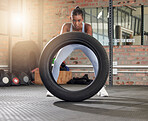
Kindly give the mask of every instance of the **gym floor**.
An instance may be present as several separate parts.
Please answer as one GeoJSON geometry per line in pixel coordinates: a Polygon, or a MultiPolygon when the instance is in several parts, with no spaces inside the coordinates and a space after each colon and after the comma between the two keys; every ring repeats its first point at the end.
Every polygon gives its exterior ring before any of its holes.
{"type": "Polygon", "coordinates": [[[46,97],[46,90],[44,86],[34,85],[30,85],[32,86],[18,86],[4,87],[0,87],[0,121],[147,121],[148,119],[148,87],[144,86],[120,86],[106,87],[107,91],[108,91],[110,96],[108,97],[102,97],[94,96],[91,98],[82,102],[66,102],[59,99],[55,97],[46,97]]]}

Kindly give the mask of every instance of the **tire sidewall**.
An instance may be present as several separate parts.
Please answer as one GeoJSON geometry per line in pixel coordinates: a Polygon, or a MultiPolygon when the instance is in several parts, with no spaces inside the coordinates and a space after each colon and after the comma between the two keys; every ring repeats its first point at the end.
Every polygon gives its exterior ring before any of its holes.
{"type": "Polygon", "coordinates": [[[46,88],[52,93],[59,98],[68,101],[81,101],[85,99],[89,98],[95,94],[102,88],[106,81],[108,73],[108,60],[107,55],[102,45],[94,38],[84,33],[78,32],[69,32],[71,33],[66,33],[58,36],[52,39],[45,47],[41,55],[39,68],[40,72],[41,78],[46,88]],[[98,66],[99,70],[95,80],[89,85],[85,88],[81,90],[75,91],[70,91],[63,88],[55,82],[53,77],[52,75],[52,71],[49,69],[52,62],[53,55],[61,48],[67,45],[71,45],[69,44],[81,44],[86,46],[92,50],[95,54],[98,60],[98,66]]]}

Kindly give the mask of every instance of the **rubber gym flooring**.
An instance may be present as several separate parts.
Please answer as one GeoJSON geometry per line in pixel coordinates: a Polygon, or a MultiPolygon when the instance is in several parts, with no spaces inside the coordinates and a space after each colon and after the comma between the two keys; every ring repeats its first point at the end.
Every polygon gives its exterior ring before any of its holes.
{"type": "Polygon", "coordinates": [[[148,121],[148,86],[120,86],[106,87],[107,91],[108,91],[110,96],[108,97],[102,97],[94,96],[91,98],[82,102],[65,102],[55,97],[46,97],[46,90],[44,86],[34,85],[30,85],[32,86],[18,86],[4,87],[0,87],[0,121],[148,121]]]}

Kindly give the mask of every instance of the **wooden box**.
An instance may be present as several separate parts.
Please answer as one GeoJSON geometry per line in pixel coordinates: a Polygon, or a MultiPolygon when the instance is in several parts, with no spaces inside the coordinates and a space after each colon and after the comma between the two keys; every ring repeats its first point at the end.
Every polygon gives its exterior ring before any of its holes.
{"type": "Polygon", "coordinates": [[[72,72],[68,71],[60,71],[59,76],[57,82],[59,84],[65,84],[70,80],[72,79],[72,72]]]}
{"type": "MultiPolygon", "coordinates": [[[[72,80],[72,72],[68,71],[60,71],[59,76],[57,82],[59,84],[66,84],[71,78],[72,80]]],[[[35,72],[35,84],[43,85],[43,81],[42,83],[39,72],[39,69],[36,69],[35,72]]]]}
{"type": "Polygon", "coordinates": [[[39,72],[39,71],[38,67],[35,71],[35,84],[43,85],[43,82],[41,80],[39,72]]]}

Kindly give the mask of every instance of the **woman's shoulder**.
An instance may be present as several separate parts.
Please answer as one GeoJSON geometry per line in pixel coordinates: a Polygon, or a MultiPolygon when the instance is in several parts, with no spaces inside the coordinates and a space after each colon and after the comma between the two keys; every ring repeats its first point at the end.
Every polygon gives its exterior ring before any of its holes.
{"type": "Polygon", "coordinates": [[[86,32],[91,32],[92,34],[92,26],[90,24],[86,23],[85,24],[85,32],[88,33],[86,32]]]}
{"type": "Polygon", "coordinates": [[[63,24],[64,27],[69,28],[70,28],[71,24],[72,23],[67,22],[63,24]]]}
{"type": "Polygon", "coordinates": [[[92,26],[88,23],[85,23],[85,28],[87,29],[91,27],[92,26]]]}
{"type": "Polygon", "coordinates": [[[71,23],[64,23],[61,30],[61,33],[68,32],[70,31],[71,23]]]}

